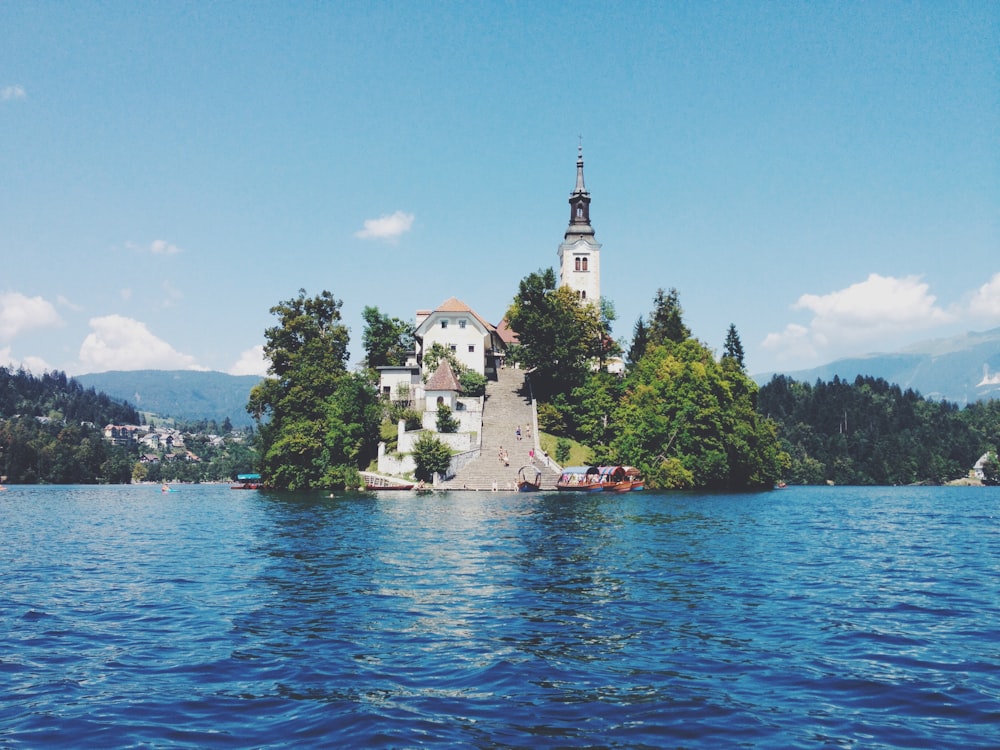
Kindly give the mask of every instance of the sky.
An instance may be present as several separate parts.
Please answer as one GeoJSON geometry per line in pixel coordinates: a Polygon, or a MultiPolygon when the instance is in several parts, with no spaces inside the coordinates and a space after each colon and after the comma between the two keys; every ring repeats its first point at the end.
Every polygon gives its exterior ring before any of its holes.
{"type": "Polygon", "coordinates": [[[993,2],[348,2],[15,2],[0,3],[0,365],[73,374],[136,369],[200,369],[264,375],[264,331],[278,322],[270,309],[284,300],[331,291],[350,330],[352,362],[361,361],[364,307],[406,320],[455,296],[493,324],[502,319],[525,275],[557,265],[581,142],[596,238],[601,244],[602,294],[616,309],[614,336],[628,345],[636,320],[649,314],[657,290],[675,288],[692,334],[720,353],[730,323],[738,329],[750,373],[789,371],[1000,324],[1000,4],[993,2]]]}

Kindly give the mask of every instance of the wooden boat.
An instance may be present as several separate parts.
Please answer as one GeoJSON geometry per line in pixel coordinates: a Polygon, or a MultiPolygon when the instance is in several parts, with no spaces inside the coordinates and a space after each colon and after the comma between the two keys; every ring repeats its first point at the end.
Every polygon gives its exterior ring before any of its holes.
{"type": "Polygon", "coordinates": [[[644,480],[637,468],[629,466],[622,466],[624,477],[617,484],[615,488],[616,492],[640,491],[644,489],[644,480]]]}
{"type": "Polygon", "coordinates": [[[399,490],[412,490],[415,484],[395,477],[391,477],[363,471],[359,473],[364,482],[364,489],[368,491],[399,490]]]}
{"type": "Polygon", "coordinates": [[[622,466],[601,466],[599,469],[599,475],[603,491],[615,492],[626,491],[629,485],[625,486],[625,468],[622,466]]]}
{"type": "Polygon", "coordinates": [[[594,466],[565,467],[556,485],[556,489],[560,491],[600,491],[604,488],[600,481],[599,467],[594,466]]]}
{"type": "Polygon", "coordinates": [[[249,473],[245,474],[238,474],[237,478],[237,482],[231,485],[230,489],[237,490],[255,490],[259,489],[263,486],[260,474],[254,473],[249,473]]]}
{"type": "Polygon", "coordinates": [[[517,492],[530,492],[539,491],[541,482],[542,474],[541,470],[533,465],[524,465],[518,470],[517,485],[517,492]]]}

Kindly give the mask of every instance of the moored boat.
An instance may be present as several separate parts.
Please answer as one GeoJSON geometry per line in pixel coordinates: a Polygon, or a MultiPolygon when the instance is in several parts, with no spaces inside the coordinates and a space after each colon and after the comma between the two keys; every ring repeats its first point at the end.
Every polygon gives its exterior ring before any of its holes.
{"type": "Polygon", "coordinates": [[[540,490],[542,471],[535,466],[530,464],[522,466],[518,471],[517,482],[517,492],[532,492],[540,490]]]}
{"type": "Polygon", "coordinates": [[[261,475],[256,473],[237,474],[237,482],[231,485],[230,489],[237,490],[256,490],[262,487],[262,482],[261,475]]]}
{"type": "Polygon", "coordinates": [[[556,485],[556,489],[562,491],[600,491],[604,488],[600,481],[599,467],[595,466],[565,467],[556,485]]]}
{"type": "Polygon", "coordinates": [[[637,468],[625,465],[624,470],[625,475],[621,484],[621,488],[617,490],[621,492],[630,491],[639,491],[644,490],[644,480],[637,468]]]}
{"type": "Polygon", "coordinates": [[[363,471],[359,473],[364,482],[364,489],[369,491],[376,490],[412,490],[415,484],[395,477],[391,477],[363,471]]]}

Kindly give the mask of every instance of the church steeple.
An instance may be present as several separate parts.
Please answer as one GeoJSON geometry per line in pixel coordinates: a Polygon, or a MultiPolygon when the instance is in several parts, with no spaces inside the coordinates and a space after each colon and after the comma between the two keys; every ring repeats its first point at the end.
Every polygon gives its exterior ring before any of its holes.
{"type": "Polygon", "coordinates": [[[582,143],[578,146],[576,185],[569,199],[571,210],[570,222],[564,236],[564,240],[558,250],[560,265],[560,284],[572,288],[581,299],[596,304],[600,301],[600,244],[596,242],[594,230],[590,223],[589,211],[591,198],[584,181],[582,143]]]}
{"type": "Polygon", "coordinates": [[[570,222],[563,239],[569,240],[571,236],[579,238],[586,237],[594,238],[594,230],[590,224],[589,209],[591,200],[590,195],[585,186],[584,177],[584,163],[582,153],[582,142],[578,147],[576,183],[574,190],[570,195],[569,202],[571,209],[570,222]]]}

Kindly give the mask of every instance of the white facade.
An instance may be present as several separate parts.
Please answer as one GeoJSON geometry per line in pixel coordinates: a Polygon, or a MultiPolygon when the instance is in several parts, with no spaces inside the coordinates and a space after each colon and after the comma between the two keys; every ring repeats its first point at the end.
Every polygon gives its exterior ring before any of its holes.
{"type": "Polygon", "coordinates": [[[584,301],[599,303],[600,297],[600,245],[592,240],[578,239],[573,242],[564,242],[559,247],[560,269],[560,286],[568,286],[576,292],[579,298],[584,301]]]}
{"type": "Polygon", "coordinates": [[[495,327],[485,321],[469,307],[455,298],[451,298],[435,310],[426,315],[418,314],[419,321],[415,333],[421,357],[436,343],[453,353],[460,364],[484,376],[488,368],[487,357],[492,357],[499,340],[495,327]]]}

